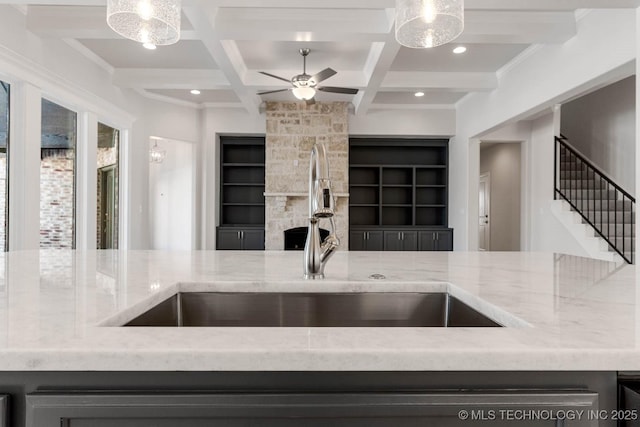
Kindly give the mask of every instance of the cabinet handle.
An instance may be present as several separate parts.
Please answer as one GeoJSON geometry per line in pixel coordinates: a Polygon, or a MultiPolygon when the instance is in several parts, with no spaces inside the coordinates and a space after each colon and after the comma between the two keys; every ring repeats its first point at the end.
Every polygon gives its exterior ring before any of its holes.
{"type": "Polygon", "coordinates": [[[440,234],[436,233],[435,232],[436,240],[439,240],[439,235],[440,234]]]}
{"type": "Polygon", "coordinates": [[[241,239],[244,239],[244,231],[241,231],[241,239]]]}

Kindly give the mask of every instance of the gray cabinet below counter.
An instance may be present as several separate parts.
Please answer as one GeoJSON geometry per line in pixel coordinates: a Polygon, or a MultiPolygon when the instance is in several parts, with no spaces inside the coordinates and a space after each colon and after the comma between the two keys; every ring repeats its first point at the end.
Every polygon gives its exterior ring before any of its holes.
{"type": "Polygon", "coordinates": [[[354,229],[350,230],[349,250],[354,251],[453,251],[453,229],[447,228],[411,228],[386,228],[354,229]]]}
{"type": "Polygon", "coordinates": [[[265,246],[265,233],[264,228],[251,228],[219,227],[217,234],[217,250],[264,250],[265,246]]]}

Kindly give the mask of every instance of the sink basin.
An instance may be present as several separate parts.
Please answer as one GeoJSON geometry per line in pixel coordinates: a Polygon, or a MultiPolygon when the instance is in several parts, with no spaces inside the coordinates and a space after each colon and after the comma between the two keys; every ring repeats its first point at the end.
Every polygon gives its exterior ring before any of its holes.
{"type": "Polygon", "coordinates": [[[182,327],[199,326],[222,327],[497,327],[501,325],[447,293],[236,293],[214,292],[179,292],[128,322],[123,326],[147,326],[182,327]]]}

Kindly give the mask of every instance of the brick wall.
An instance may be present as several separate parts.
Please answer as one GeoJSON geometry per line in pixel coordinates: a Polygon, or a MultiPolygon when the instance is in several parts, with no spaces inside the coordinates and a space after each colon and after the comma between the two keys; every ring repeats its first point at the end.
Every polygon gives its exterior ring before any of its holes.
{"type": "MultiPolygon", "coordinates": [[[[266,160],[265,193],[304,193],[303,197],[266,197],[265,226],[265,246],[267,250],[282,250],[284,246],[284,229],[308,225],[308,184],[310,152],[315,143],[324,143],[327,150],[330,177],[334,193],[348,193],[348,103],[318,103],[308,106],[302,102],[268,102],[266,109],[266,160]]],[[[348,198],[338,197],[336,207],[336,221],[337,233],[343,249],[348,247],[348,198]]],[[[320,224],[321,228],[329,228],[329,222],[323,219],[320,224]]]]}
{"type": "Polygon", "coordinates": [[[40,248],[72,248],[74,235],[74,162],[72,150],[57,150],[58,154],[47,155],[41,162],[40,173],[40,248]]]}

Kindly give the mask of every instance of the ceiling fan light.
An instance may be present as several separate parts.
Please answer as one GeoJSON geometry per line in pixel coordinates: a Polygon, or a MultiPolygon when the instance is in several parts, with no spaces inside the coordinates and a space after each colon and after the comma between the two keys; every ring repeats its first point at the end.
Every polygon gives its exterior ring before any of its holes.
{"type": "Polygon", "coordinates": [[[293,93],[295,97],[301,100],[308,100],[312,99],[315,95],[316,91],[314,88],[310,87],[302,86],[304,87],[297,87],[292,90],[293,93]]]}
{"type": "Polygon", "coordinates": [[[464,28],[464,0],[396,0],[395,31],[396,39],[401,45],[412,48],[429,48],[439,46],[451,42],[461,34],[464,28]]]}
{"type": "Polygon", "coordinates": [[[181,0],[107,0],[107,22],[110,28],[123,37],[142,43],[152,44],[157,46],[174,44],[179,40],[181,19],[181,0]]]}

